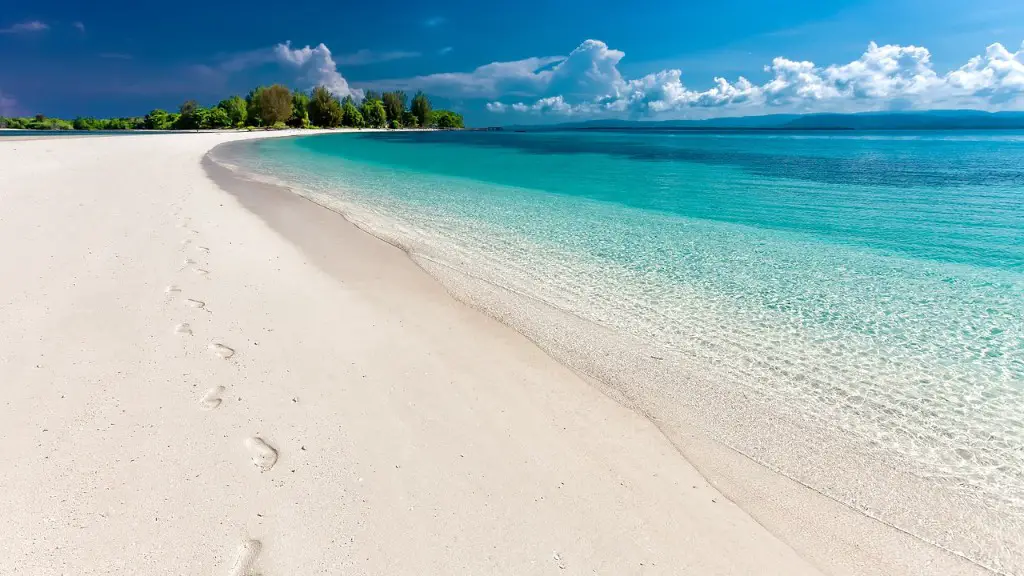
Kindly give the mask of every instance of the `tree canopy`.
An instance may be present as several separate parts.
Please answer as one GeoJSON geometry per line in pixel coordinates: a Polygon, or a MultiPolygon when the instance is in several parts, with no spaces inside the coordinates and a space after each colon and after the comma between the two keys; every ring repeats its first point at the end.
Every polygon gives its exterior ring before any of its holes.
{"type": "Polygon", "coordinates": [[[382,128],[387,126],[387,115],[383,103],[379,100],[366,99],[363,103],[361,108],[361,112],[365,126],[373,128],[382,128]]]}
{"type": "Polygon", "coordinates": [[[265,123],[262,117],[261,110],[261,97],[264,87],[259,86],[249,91],[245,99],[247,112],[247,121],[249,126],[263,126],[265,123]]]}
{"type": "Polygon", "coordinates": [[[260,93],[260,115],[265,125],[274,126],[286,120],[291,117],[292,109],[292,100],[290,90],[286,87],[280,84],[276,84],[264,89],[260,93]]]}
{"type": "Polygon", "coordinates": [[[292,127],[297,128],[304,128],[310,126],[310,121],[308,112],[309,108],[310,100],[309,96],[303,92],[297,91],[292,94],[291,111],[291,115],[288,120],[287,124],[292,127]]]}
{"type": "Polygon", "coordinates": [[[342,106],[336,97],[324,86],[320,85],[313,89],[309,105],[309,118],[311,123],[316,126],[334,128],[342,125],[343,119],[342,106]]]}
{"type": "Polygon", "coordinates": [[[316,86],[311,92],[291,91],[285,85],[276,84],[268,87],[259,86],[249,91],[245,97],[233,95],[208,108],[191,99],[181,104],[176,113],[156,108],[142,117],[131,117],[100,119],[81,116],[70,121],[38,115],[22,118],[0,118],[0,126],[18,129],[63,130],[185,130],[292,126],[296,128],[316,127],[329,128],[345,127],[356,128],[368,127],[457,129],[465,126],[462,116],[452,111],[433,110],[428,96],[418,91],[408,106],[406,94],[400,90],[384,92],[367,91],[360,102],[349,94],[340,99],[325,86],[316,86]]]}
{"type": "Polygon", "coordinates": [[[464,127],[463,117],[455,112],[444,110],[433,110],[428,117],[428,126],[433,128],[444,129],[459,129],[464,127]]]}
{"type": "Polygon", "coordinates": [[[427,127],[431,109],[431,104],[428,97],[422,92],[418,90],[412,101],[411,110],[410,110],[417,120],[417,125],[421,127],[427,127]]]}
{"type": "Polygon", "coordinates": [[[350,127],[361,128],[365,125],[363,116],[359,109],[355,105],[351,99],[348,99],[344,104],[342,108],[343,118],[343,126],[350,127]]]}
{"type": "Polygon", "coordinates": [[[217,107],[225,111],[230,121],[230,125],[236,127],[242,127],[246,125],[248,108],[245,100],[238,95],[234,95],[227,99],[223,100],[217,104],[217,107]]]}
{"type": "Polygon", "coordinates": [[[382,96],[382,100],[387,116],[388,123],[396,122],[401,126],[402,115],[406,108],[407,99],[404,91],[396,90],[397,91],[384,92],[382,96]]]}
{"type": "Polygon", "coordinates": [[[188,130],[199,129],[205,116],[205,110],[200,108],[198,104],[195,100],[188,100],[179,107],[179,117],[175,127],[182,130],[188,130]]]}

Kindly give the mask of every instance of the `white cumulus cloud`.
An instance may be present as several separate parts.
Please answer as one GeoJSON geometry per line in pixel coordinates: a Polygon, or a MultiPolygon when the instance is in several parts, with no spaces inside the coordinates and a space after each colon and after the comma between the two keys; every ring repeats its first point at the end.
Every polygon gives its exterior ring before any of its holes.
{"type": "Polygon", "coordinates": [[[492,99],[487,110],[559,114],[686,115],[687,111],[703,110],[702,115],[777,112],[856,111],[950,107],[992,110],[1024,108],[1024,43],[1015,53],[996,43],[957,69],[941,74],[934,69],[929,50],[923,46],[878,45],[872,41],[860,57],[848,63],[820,66],[810,61],[797,61],[778,56],[764,69],[771,77],[758,85],[741,76],[734,81],[716,77],[712,86],[704,91],[687,88],[678,69],[661,70],[635,79],[624,78],[617,66],[625,54],[598,40],[586,40],[567,56],[490,64],[465,74],[421,76],[419,81],[469,97],[475,96],[492,99]],[[501,102],[501,97],[534,96],[534,101],[501,102]],[[512,84],[519,90],[515,94],[501,93],[512,84]]]}
{"type": "Polygon", "coordinates": [[[497,98],[503,96],[531,96],[543,91],[550,82],[551,71],[549,66],[565,59],[564,57],[539,57],[515,61],[490,63],[479,67],[470,72],[457,72],[441,73],[402,79],[393,79],[370,82],[365,84],[367,88],[414,90],[422,90],[432,95],[456,98],[497,98]]]}
{"type": "MultiPolygon", "coordinates": [[[[340,97],[351,95],[356,98],[362,98],[362,91],[352,88],[338,69],[338,64],[328,47],[324,44],[294,48],[288,41],[269,48],[265,48],[232,54],[221,59],[216,68],[227,73],[233,73],[270,64],[276,64],[297,72],[299,81],[311,85],[325,85],[331,92],[340,97]]],[[[416,54],[403,52],[375,53],[368,50],[362,50],[354,54],[343,57],[352,65],[366,64],[375,57],[378,61],[391,60],[403,57],[409,57],[416,54]]]]}
{"type": "Polygon", "coordinates": [[[274,47],[273,52],[278,61],[298,69],[302,72],[307,80],[316,85],[324,85],[334,94],[340,97],[351,95],[357,98],[362,98],[362,91],[350,88],[349,84],[339,71],[330,51],[326,45],[321,43],[314,47],[307,46],[300,48],[292,48],[289,41],[274,47]]]}

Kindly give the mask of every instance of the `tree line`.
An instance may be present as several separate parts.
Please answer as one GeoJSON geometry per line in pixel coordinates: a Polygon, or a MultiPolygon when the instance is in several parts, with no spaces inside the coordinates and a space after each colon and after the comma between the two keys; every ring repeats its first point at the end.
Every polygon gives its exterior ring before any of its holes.
{"type": "Polygon", "coordinates": [[[428,97],[420,91],[415,94],[410,103],[405,93],[400,90],[380,93],[368,90],[359,103],[350,96],[339,98],[322,85],[312,89],[309,93],[289,90],[286,86],[275,84],[254,88],[244,98],[236,94],[211,107],[203,107],[194,100],[184,102],[175,113],[156,108],[143,117],[101,118],[79,117],[71,121],[39,115],[21,118],[0,118],[0,127],[19,129],[65,130],[185,130],[244,128],[335,128],[339,127],[362,128],[422,128],[455,129],[464,127],[463,116],[448,110],[434,110],[428,97]]]}

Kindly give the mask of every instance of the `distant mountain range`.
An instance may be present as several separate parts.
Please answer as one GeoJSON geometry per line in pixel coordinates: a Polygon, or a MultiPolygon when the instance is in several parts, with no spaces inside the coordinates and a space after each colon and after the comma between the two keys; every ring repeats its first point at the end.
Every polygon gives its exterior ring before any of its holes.
{"type": "Polygon", "coordinates": [[[909,130],[968,129],[1024,129],[1024,112],[989,112],[970,110],[936,110],[916,112],[876,112],[849,114],[809,114],[803,115],[785,114],[721,118],[702,120],[637,121],[623,120],[596,120],[540,126],[507,126],[505,130],[519,129],[532,131],[573,129],[588,130],[673,130],[677,131],[700,130],[909,130]]]}

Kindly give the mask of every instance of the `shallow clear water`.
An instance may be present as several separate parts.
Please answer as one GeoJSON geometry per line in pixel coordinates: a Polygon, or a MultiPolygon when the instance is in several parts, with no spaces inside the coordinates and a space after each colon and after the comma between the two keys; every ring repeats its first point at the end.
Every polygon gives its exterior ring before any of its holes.
{"type": "MultiPolygon", "coordinates": [[[[563,132],[533,133],[434,132],[345,134],[245,142],[231,148],[230,162],[290,183],[419,254],[684,357],[706,377],[724,385],[750,388],[790,417],[820,422],[832,435],[899,464],[902,472],[938,483],[968,504],[1017,516],[1024,508],[1024,132],[713,134],[563,132]]],[[[987,565],[1016,566],[1024,551],[962,551],[987,565]]],[[[812,484],[814,462],[784,472],[812,484]]],[[[914,527],[901,526],[933,542],[943,538],[914,527]]],[[[815,485],[843,501],[843,489],[815,485]]],[[[899,518],[886,518],[884,502],[872,513],[900,525],[899,518]]],[[[791,469],[765,455],[765,464],[791,469]]]]}

